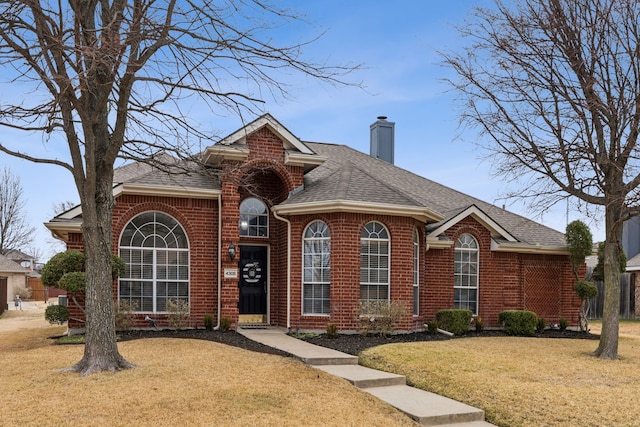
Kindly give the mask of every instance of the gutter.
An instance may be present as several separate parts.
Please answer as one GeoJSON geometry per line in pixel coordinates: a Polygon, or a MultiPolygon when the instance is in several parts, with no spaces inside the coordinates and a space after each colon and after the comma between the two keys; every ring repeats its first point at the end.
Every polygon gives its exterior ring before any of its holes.
{"type": "Polygon", "coordinates": [[[286,223],[287,225],[287,286],[287,315],[286,328],[290,330],[291,320],[291,225],[291,221],[278,215],[276,211],[272,209],[272,212],[275,218],[286,223]]]}
{"type": "Polygon", "coordinates": [[[218,232],[217,269],[218,273],[217,280],[217,324],[214,328],[214,330],[218,330],[220,328],[221,318],[221,289],[222,283],[221,274],[222,260],[221,262],[222,238],[222,201],[220,196],[218,199],[218,232]]]}

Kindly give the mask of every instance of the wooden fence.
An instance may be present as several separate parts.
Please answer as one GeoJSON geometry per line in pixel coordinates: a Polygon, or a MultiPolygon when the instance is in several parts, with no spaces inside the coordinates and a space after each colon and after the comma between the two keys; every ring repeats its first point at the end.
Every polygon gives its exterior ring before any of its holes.
{"type": "MultiPolygon", "coordinates": [[[[635,283],[633,282],[631,273],[622,273],[620,280],[620,319],[636,319],[635,312],[635,283]]],[[[598,294],[596,298],[590,300],[590,304],[589,319],[602,319],[604,303],[604,283],[602,282],[594,281],[593,283],[598,287],[598,294]]]]}
{"type": "Polygon", "coordinates": [[[53,298],[58,296],[66,294],[66,292],[62,290],[52,287],[46,288],[46,295],[45,292],[45,288],[42,283],[40,277],[28,277],[28,285],[32,290],[32,294],[31,299],[38,301],[42,301],[46,302],[49,298],[53,298]]]}

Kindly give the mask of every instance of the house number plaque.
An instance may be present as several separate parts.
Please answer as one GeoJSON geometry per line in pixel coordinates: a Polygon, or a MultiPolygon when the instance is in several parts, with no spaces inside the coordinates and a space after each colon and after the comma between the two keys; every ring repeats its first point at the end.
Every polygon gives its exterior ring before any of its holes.
{"type": "Polygon", "coordinates": [[[238,278],[238,269],[234,268],[225,268],[224,271],[224,278],[238,278]]]}

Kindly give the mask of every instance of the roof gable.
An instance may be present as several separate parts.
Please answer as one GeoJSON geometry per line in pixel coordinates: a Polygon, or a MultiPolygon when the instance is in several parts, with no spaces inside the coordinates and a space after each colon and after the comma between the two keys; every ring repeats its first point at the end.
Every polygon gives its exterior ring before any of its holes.
{"type": "Polygon", "coordinates": [[[509,242],[517,242],[517,239],[497,222],[475,205],[471,205],[465,209],[441,222],[428,228],[428,235],[431,236],[436,237],[443,233],[451,227],[468,217],[472,217],[490,231],[492,237],[505,240],[509,242]]]}
{"type": "Polygon", "coordinates": [[[246,145],[246,140],[247,136],[264,127],[268,128],[283,141],[284,150],[292,150],[297,151],[303,154],[315,154],[315,153],[272,116],[267,113],[250,123],[219,141],[216,145],[228,146],[240,144],[241,145],[246,145]]]}
{"type": "Polygon", "coordinates": [[[249,150],[247,140],[249,136],[261,129],[266,128],[276,136],[282,143],[285,154],[285,165],[302,166],[307,171],[311,170],[324,162],[327,159],[318,155],[272,116],[267,113],[233,133],[222,139],[216,144],[206,148],[204,154],[205,163],[215,165],[222,163],[224,160],[239,161],[246,161],[249,157],[249,150]]]}

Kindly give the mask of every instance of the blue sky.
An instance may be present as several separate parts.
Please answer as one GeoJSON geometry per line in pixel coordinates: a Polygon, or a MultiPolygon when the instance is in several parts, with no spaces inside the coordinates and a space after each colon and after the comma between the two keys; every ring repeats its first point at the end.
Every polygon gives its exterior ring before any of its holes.
{"type": "MultiPolygon", "coordinates": [[[[263,107],[301,140],[345,144],[364,152],[369,152],[369,126],[382,114],[395,123],[395,161],[396,165],[488,202],[502,205],[501,195],[507,191],[507,184],[491,176],[490,162],[481,160],[483,153],[474,146],[475,133],[462,133],[458,128],[458,108],[442,79],[448,71],[440,66],[438,51],[456,48],[460,43],[453,25],[462,23],[473,6],[487,4],[484,0],[447,2],[419,0],[379,1],[310,0],[302,1],[289,0],[282,3],[297,10],[310,24],[281,29],[277,36],[297,41],[309,39],[322,32],[327,32],[320,40],[304,49],[305,56],[319,62],[364,64],[364,68],[349,77],[354,81],[362,81],[367,90],[350,87],[337,88],[298,77],[290,81],[292,100],[269,103],[263,107]]],[[[79,201],[70,173],[58,167],[31,163],[0,154],[0,167],[5,165],[21,178],[27,201],[28,217],[37,230],[37,241],[44,255],[51,256],[52,241],[43,223],[52,217],[54,204],[68,200],[79,201]]],[[[559,206],[540,217],[520,203],[507,201],[507,209],[534,219],[560,231],[565,229],[567,217],[566,206],[559,206]]],[[[21,135],[1,129],[0,142],[7,144],[38,144],[44,155],[49,156],[62,148],[62,144],[43,143],[42,137],[37,135],[21,135]]],[[[218,111],[211,120],[222,138],[242,126],[241,119],[218,111]]],[[[604,239],[604,231],[577,212],[569,212],[569,220],[582,219],[589,224],[596,240],[604,239]]]]}

